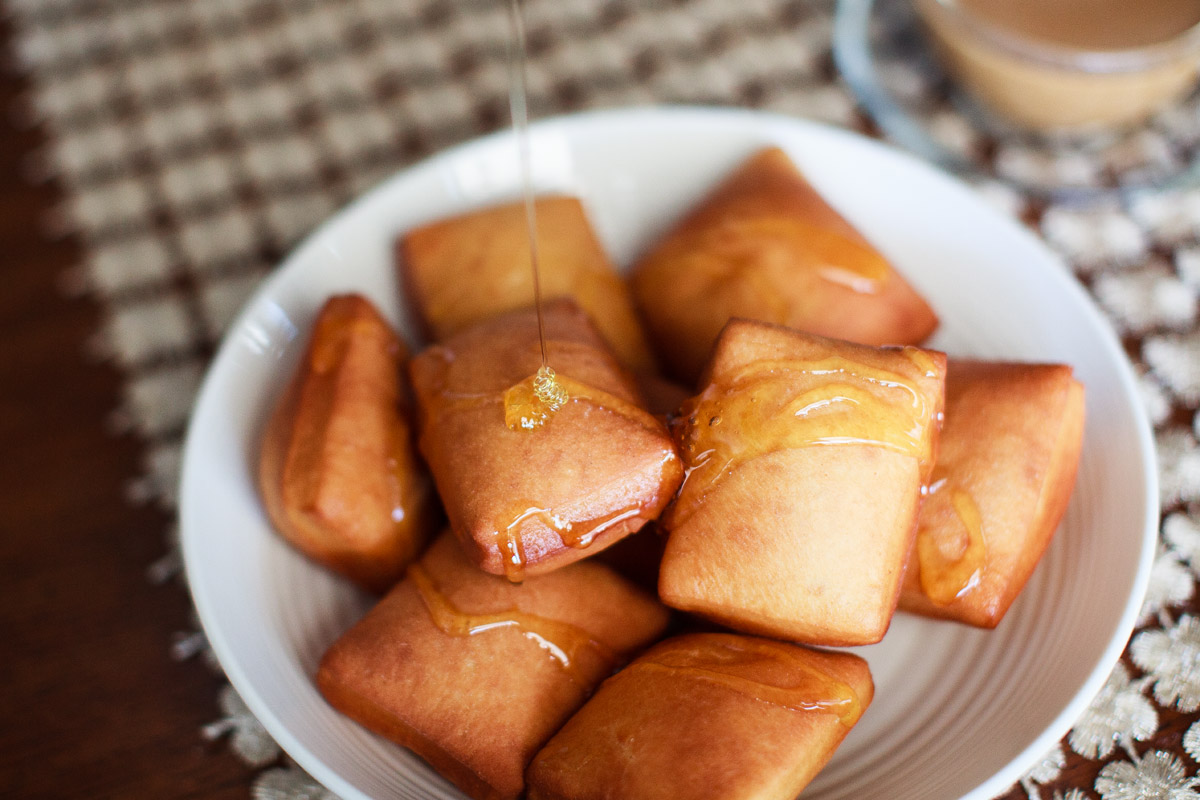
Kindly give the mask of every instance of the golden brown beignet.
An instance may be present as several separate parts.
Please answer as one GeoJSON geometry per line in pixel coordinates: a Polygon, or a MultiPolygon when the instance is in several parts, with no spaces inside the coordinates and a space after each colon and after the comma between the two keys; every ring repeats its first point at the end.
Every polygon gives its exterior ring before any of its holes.
{"type": "MultiPolygon", "coordinates": [[[[406,297],[431,339],[441,341],[471,325],[509,311],[533,306],[534,295],[524,203],[519,201],[476,211],[429,224],[405,234],[398,242],[398,260],[406,297]]],[[[543,196],[535,199],[541,292],[544,299],[571,297],[588,315],[625,366],[637,372],[653,371],[653,361],[626,285],[616,273],[592,227],[578,198],[566,196],[543,196]]]]}
{"type": "Polygon", "coordinates": [[[659,636],[667,623],[668,610],[600,564],[581,563],[516,586],[501,578],[484,574],[466,559],[454,537],[447,533],[438,538],[405,579],[325,654],[316,677],[320,690],[335,708],[389,739],[414,751],[474,798],[517,798],[524,789],[523,772],[535,753],[615,667],[659,636]]]}
{"type": "Polygon", "coordinates": [[[876,348],[828,339],[760,322],[732,319],[718,339],[700,394],[689,402],[675,430],[688,477],[661,524],[669,533],[660,575],[660,596],[670,606],[710,617],[736,629],[815,644],[845,645],[877,642],[886,631],[897,602],[905,560],[913,538],[921,488],[932,467],[943,396],[945,355],[912,347],[876,348]]]}
{"type": "Polygon", "coordinates": [[[900,608],[989,628],[996,627],[1032,573],[1065,512],[1073,487],[1082,445],[1084,422],[1084,389],[1066,365],[998,363],[953,359],[948,366],[945,419],[937,465],[919,518],[918,535],[908,565],[900,608]]]}
{"type": "Polygon", "coordinates": [[[730,634],[709,633],[680,636],[660,643],[603,684],[594,697],[539,752],[528,769],[529,800],[793,800],[819,771],[873,698],[873,684],[866,662],[852,654],[823,652],[773,641],[730,634]]]}
{"type": "Polygon", "coordinates": [[[632,281],[635,299],[660,358],[674,376],[689,383],[695,380],[724,324],[733,316],[766,321],[822,335],[867,344],[918,344],[938,326],[933,311],[881,254],[810,185],[782,150],[768,147],[749,159],[688,214],[634,267],[632,281]]]}
{"type": "Polygon", "coordinates": [[[486,571],[512,578],[543,573],[597,552],[658,516],[682,480],[682,468],[666,426],[642,407],[634,384],[608,350],[584,313],[569,299],[548,303],[544,315],[549,361],[571,398],[540,427],[524,430],[525,418],[508,416],[518,405],[509,402],[527,387],[541,363],[536,314],[533,310],[513,312],[467,329],[418,355],[410,365],[419,413],[419,446],[430,466],[450,522],[470,557],[486,571]]]}
{"type": "Polygon", "coordinates": [[[396,582],[427,539],[437,518],[436,500],[424,468],[417,459],[403,400],[400,372],[406,353],[403,344],[369,301],[357,294],[331,297],[320,311],[297,373],[269,421],[260,452],[259,484],[269,517],[283,537],[311,558],[332,568],[372,591],[384,591],[396,582]]]}

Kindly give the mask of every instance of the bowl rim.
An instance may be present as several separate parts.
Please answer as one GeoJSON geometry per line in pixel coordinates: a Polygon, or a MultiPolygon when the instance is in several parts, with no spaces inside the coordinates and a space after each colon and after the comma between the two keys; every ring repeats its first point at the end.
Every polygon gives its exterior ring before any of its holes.
{"type": "MultiPolygon", "coordinates": [[[[226,677],[258,721],[289,756],[319,782],[346,800],[372,800],[369,796],[324,764],[323,759],[300,741],[256,689],[218,623],[209,594],[209,586],[193,579],[199,567],[196,538],[185,533],[197,523],[189,523],[202,503],[193,496],[201,469],[196,441],[204,435],[197,421],[218,396],[220,374],[231,368],[236,354],[231,344],[252,317],[255,308],[285,280],[287,268],[344,221],[396,183],[477,148],[485,148],[514,134],[507,128],[456,144],[401,168],[351,200],[303,237],[254,291],[224,333],[197,394],[185,436],[179,486],[179,526],[185,578],[201,625],[226,677]]],[[[1108,354],[1126,396],[1136,400],[1131,404],[1145,492],[1141,548],[1129,598],[1099,659],[1059,713],[1023,750],[959,800],[989,800],[1015,783],[1039,759],[1064,736],[1101,689],[1128,644],[1147,593],[1157,540],[1160,514],[1157,463],[1153,433],[1145,408],[1138,401],[1136,374],[1110,324],[1059,257],[1022,224],[1005,218],[1011,233],[1043,251],[1060,268],[1048,271],[1047,278],[1077,299],[1108,354]]],[[[771,128],[804,128],[880,151],[914,165],[961,191],[970,191],[959,179],[903,150],[849,130],[780,113],[737,108],[678,105],[655,105],[576,112],[544,118],[530,124],[531,134],[543,129],[585,127],[596,125],[648,125],[658,118],[702,124],[706,121],[759,125],[771,128]]]]}
{"type": "Polygon", "coordinates": [[[993,23],[977,13],[965,8],[956,0],[914,0],[919,14],[927,13],[950,25],[962,34],[1006,55],[1042,66],[1068,72],[1084,73],[1098,76],[1127,74],[1148,71],[1179,59],[1190,58],[1200,65],[1200,20],[1170,39],[1143,46],[1110,49],[1079,47],[1026,36],[993,23]]]}

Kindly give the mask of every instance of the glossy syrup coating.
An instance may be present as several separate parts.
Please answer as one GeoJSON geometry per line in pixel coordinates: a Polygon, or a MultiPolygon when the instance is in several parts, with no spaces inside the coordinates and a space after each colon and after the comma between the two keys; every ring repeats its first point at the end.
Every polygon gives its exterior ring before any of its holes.
{"type": "Polygon", "coordinates": [[[822,335],[873,345],[921,343],[938,326],[933,311],[874,246],[820,196],[781,149],[768,147],[751,157],[721,183],[636,263],[631,280],[638,308],[664,365],[677,379],[690,383],[696,379],[721,329],[730,318],[739,317],[775,323],[822,335]]]}
{"type": "Polygon", "coordinates": [[[989,628],[999,623],[1034,570],[1066,510],[1073,489],[1082,445],[1085,413],[1084,390],[1067,365],[988,362],[952,358],[947,375],[945,419],[937,465],[919,519],[919,529],[900,602],[903,609],[989,628]]]}
{"type": "MultiPolygon", "coordinates": [[[[534,292],[529,238],[524,204],[519,201],[486,208],[431,223],[406,233],[397,243],[397,262],[406,297],[429,337],[440,342],[481,321],[533,305],[534,292]]],[[[542,299],[571,298],[586,312],[624,366],[636,372],[652,372],[655,365],[633,306],[629,290],[609,260],[577,197],[549,195],[536,198],[538,264],[542,299]]]]}
{"type": "Polygon", "coordinates": [[[453,636],[473,636],[504,628],[511,628],[546,651],[572,681],[582,687],[591,686],[597,670],[603,672],[619,663],[619,657],[593,634],[573,624],[529,613],[516,607],[483,613],[463,610],[450,600],[427,570],[419,565],[411,565],[406,574],[408,580],[418,591],[435,626],[444,633],[453,636]]]}
{"type": "Polygon", "coordinates": [[[601,686],[597,693],[538,754],[528,770],[529,800],[778,800],[793,799],[827,761],[873,698],[873,684],[865,661],[852,654],[823,652],[764,639],[723,633],[682,635],[659,643],[601,686]]]}
{"type": "Polygon", "coordinates": [[[951,479],[946,472],[935,471],[932,481],[927,485],[925,499],[922,504],[922,513],[929,521],[918,523],[918,534],[907,569],[914,570],[919,577],[920,591],[936,606],[945,606],[976,590],[987,567],[988,554],[981,513],[972,493],[951,479]],[[942,531],[942,524],[959,528],[952,540],[947,540],[942,531]]]}
{"type": "Polygon", "coordinates": [[[466,557],[449,531],[436,539],[407,578],[327,651],[317,673],[318,688],[335,708],[381,735],[417,753],[474,799],[517,798],[524,789],[524,770],[536,752],[612,670],[662,634],[669,614],[653,597],[637,589],[602,565],[587,561],[517,585],[480,571],[466,557]]]}
{"type": "Polygon", "coordinates": [[[684,487],[668,518],[668,527],[681,525],[720,484],[723,479],[746,462],[774,452],[815,447],[865,445],[916,458],[924,476],[932,469],[933,440],[938,428],[927,423],[935,411],[937,399],[928,397],[912,380],[913,368],[931,378],[938,368],[930,354],[911,346],[895,351],[912,363],[910,370],[874,365],[843,356],[769,358],[753,361],[721,375],[682,407],[678,427],[687,470],[684,487]]]}
{"type": "Polygon", "coordinates": [[[329,299],[319,313],[295,377],[270,418],[260,451],[259,486],[271,521],[282,536],[313,559],[332,568],[372,591],[382,592],[396,582],[428,538],[439,516],[428,474],[416,455],[401,375],[406,352],[399,338],[369,301],[359,295],[341,295],[329,299]]]}
{"type": "Polygon", "coordinates": [[[686,405],[675,430],[687,474],[677,499],[662,521],[669,533],[659,580],[660,595],[668,605],[703,615],[739,630],[823,645],[867,644],[879,640],[886,631],[897,602],[905,562],[913,539],[921,489],[934,464],[943,398],[944,354],[912,348],[877,348],[831,340],[759,322],[733,320],[719,338],[700,393],[686,405]]]}
{"type": "Polygon", "coordinates": [[[549,358],[568,397],[562,408],[549,412],[537,400],[531,380],[541,365],[536,315],[532,310],[514,312],[470,328],[414,358],[410,368],[419,411],[420,448],[429,463],[453,528],[471,557],[485,570],[517,580],[551,570],[599,551],[658,516],[673,496],[682,478],[682,467],[665,424],[643,408],[632,378],[620,367],[582,311],[571,301],[548,302],[544,316],[549,358]]]}

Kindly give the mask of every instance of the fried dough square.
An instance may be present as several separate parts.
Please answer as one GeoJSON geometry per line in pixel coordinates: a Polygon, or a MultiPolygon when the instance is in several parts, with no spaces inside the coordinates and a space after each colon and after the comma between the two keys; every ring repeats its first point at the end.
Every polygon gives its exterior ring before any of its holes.
{"type": "Polygon", "coordinates": [[[795,645],[732,634],[714,633],[679,636],[660,643],[603,684],[596,694],[539,752],[528,770],[529,800],[792,800],[822,768],[873,697],[873,684],[866,662],[852,654],[814,651],[795,645]]]}
{"type": "Polygon", "coordinates": [[[922,486],[933,466],[944,388],[945,354],[914,348],[878,348],[832,340],[760,322],[732,320],[719,338],[699,394],[689,402],[675,430],[688,478],[661,524],[669,532],[659,580],[660,597],[670,606],[700,614],[739,630],[821,645],[855,645],[876,642],[885,634],[895,609],[907,556],[912,542],[922,486]]]}
{"type": "Polygon", "coordinates": [[[280,534],[309,557],[343,574],[371,591],[381,592],[393,585],[430,536],[439,516],[431,483],[417,456],[405,407],[407,388],[401,384],[401,362],[408,356],[402,342],[370,302],[356,294],[331,297],[320,311],[296,375],[269,420],[260,451],[259,486],[268,515],[280,534]]]}
{"type": "Polygon", "coordinates": [[[871,345],[918,344],[930,335],[938,323],[935,313],[877,249],[821,197],[782,150],[769,147],[755,154],[722,182],[635,265],[631,280],[638,309],[664,366],[677,378],[691,384],[696,378],[725,322],[734,317],[762,320],[822,335],[871,345]]]}
{"type": "Polygon", "coordinates": [[[547,304],[544,315],[549,362],[569,397],[560,409],[551,412],[533,396],[531,380],[541,365],[537,316],[533,310],[512,312],[465,330],[413,358],[410,367],[419,413],[419,444],[433,474],[451,525],[471,559],[487,571],[514,579],[542,573],[597,552],[656,518],[672,497],[682,478],[682,467],[665,424],[645,410],[632,379],[618,364],[584,313],[569,299],[547,304]]]}
{"type": "Polygon", "coordinates": [[[405,579],[325,654],[317,675],[318,686],[331,705],[373,731],[417,753],[474,799],[518,798],[524,788],[524,770],[537,751],[614,668],[662,634],[669,614],[652,596],[633,587],[604,566],[587,561],[517,585],[481,572],[466,559],[452,534],[439,536],[405,579]]]}
{"type": "MultiPolygon", "coordinates": [[[[431,340],[441,341],[480,321],[534,304],[534,290],[524,203],[520,201],[482,209],[429,224],[406,233],[397,243],[398,263],[406,297],[431,340]]],[[[652,371],[655,366],[626,285],[615,271],[587,217],[581,201],[577,197],[548,195],[535,198],[541,292],[544,299],[571,297],[586,312],[623,364],[636,372],[652,371]]]]}
{"type": "Polygon", "coordinates": [[[1066,510],[1073,489],[1082,446],[1085,414],[1084,389],[1068,365],[1005,363],[951,359],[947,376],[945,417],[938,460],[919,519],[918,534],[908,566],[900,608],[990,629],[998,624],[1035,569],[1066,510]]]}

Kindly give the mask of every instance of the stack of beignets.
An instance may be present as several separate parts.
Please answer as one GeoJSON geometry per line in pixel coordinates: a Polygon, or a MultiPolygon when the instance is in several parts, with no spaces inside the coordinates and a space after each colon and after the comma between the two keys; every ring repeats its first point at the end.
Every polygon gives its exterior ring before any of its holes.
{"type": "Polygon", "coordinates": [[[537,199],[542,272],[545,356],[567,398],[547,401],[524,218],[520,203],[482,209],[407,232],[396,245],[406,295],[433,343],[409,362],[419,444],[450,525],[414,564],[433,517],[429,484],[408,427],[401,342],[363,297],[334,297],[321,313],[299,371],[269,422],[259,465],[264,502],[275,526],[304,552],[371,589],[393,591],[327,651],[316,679],[330,704],[380,734],[416,752],[473,798],[552,800],[777,799],[793,798],[823,766],[874,696],[871,674],[860,657],[790,644],[858,645],[883,638],[896,608],[990,628],[998,624],[1029,577],[1067,507],[1083,440],[1083,389],[1067,366],[966,361],[918,346],[938,324],[933,312],[878,251],[822,198],[779,149],[757,152],[646,252],[631,276],[642,317],[675,384],[656,373],[630,299],[575,198],[537,199]],[[681,609],[674,631],[702,629],[662,641],[670,611],[681,609]],[[598,559],[576,564],[644,528],[598,559]]]}

